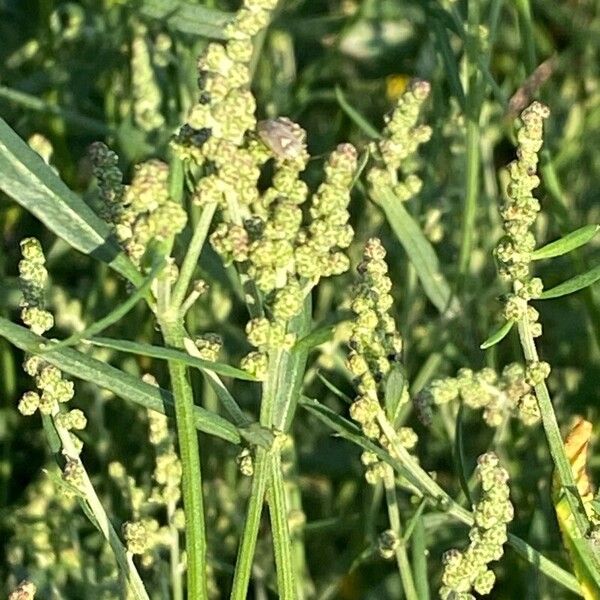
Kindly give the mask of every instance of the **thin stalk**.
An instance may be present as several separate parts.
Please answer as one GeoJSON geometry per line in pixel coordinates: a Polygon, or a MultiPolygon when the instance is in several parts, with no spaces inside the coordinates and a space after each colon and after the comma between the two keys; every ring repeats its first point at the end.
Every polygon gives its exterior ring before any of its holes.
{"type": "MultiPolygon", "coordinates": [[[[83,500],[89,508],[97,526],[111,547],[120,569],[119,569],[127,583],[128,589],[137,600],[149,600],[148,594],[133,562],[131,554],[125,549],[112,525],[106,512],[95,490],[87,472],[72,441],[70,432],[65,428],[60,426],[55,419],[59,412],[58,407],[52,416],[52,422],[56,433],[53,435],[58,435],[62,449],[64,455],[78,463],[78,470],[82,476],[82,484],[79,490],[82,494],[83,500]]],[[[49,437],[50,447],[54,446],[53,440],[49,437]]],[[[47,435],[49,429],[45,428],[47,435]]]]}
{"type": "Polygon", "coordinates": [[[465,191],[463,206],[462,232],[459,258],[459,273],[461,283],[466,279],[470,268],[479,190],[480,152],[479,143],[480,93],[479,84],[479,50],[480,0],[469,0],[468,5],[468,35],[466,45],[467,83],[466,114],[467,121],[466,140],[465,191]]]}
{"type": "Polygon", "coordinates": [[[246,518],[238,552],[230,600],[245,600],[248,596],[248,587],[251,574],[260,522],[269,474],[267,452],[263,449],[258,448],[257,452],[250,496],[246,513],[246,518]]]}
{"type": "Polygon", "coordinates": [[[419,600],[429,600],[430,594],[427,565],[427,549],[425,539],[425,532],[423,522],[423,518],[420,513],[416,518],[413,531],[411,536],[412,556],[415,580],[415,585],[419,600]]]}
{"type": "Polygon", "coordinates": [[[391,467],[387,467],[384,479],[384,483],[389,521],[391,529],[397,536],[398,540],[398,544],[395,551],[398,568],[406,600],[419,600],[415,585],[411,567],[406,549],[406,545],[403,540],[402,527],[396,492],[394,473],[391,467]]]}
{"type": "MultiPolygon", "coordinates": [[[[208,592],[206,582],[206,537],[202,491],[202,482],[198,440],[194,422],[194,408],[193,393],[185,365],[174,361],[168,361],[168,365],[175,408],[179,453],[182,465],[182,486],[185,517],[185,533],[187,560],[187,592],[189,599],[208,600],[208,592]]],[[[182,349],[185,332],[181,318],[172,310],[167,309],[162,312],[159,307],[157,318],[166,344],[182,349]]],[[[169,285],[164,280],[161,285],[169,285]]]]}
{"type": "Polygon", "coordinates": [[[283,600],[294,600],[298,598],[299,581],[296,574],[296,567],[292,554],[292,548],[288,517],[288,507],[285,488],[281,466],[281,457],[279,452],[272,452],[269,456],[268,465],[270,473],[268,499],[271,523],[276,566],[279,598],[283,600]]]}
{"type": "Polygon", "coordinates": [[[199,221],[196,226],[185,257],[180,269],[179,277],[173,288],[171,304],[174,309],[179,309],[184,301],[187,290],[194,273],[196,267],[210,227],[217,205],[214,201],[204,205],[199,221]]]}
{"type": "MultiPolygon", "coordinates": [[[[572,469],[566,454],[562,438],[549,393],[545,381],[534,386],[541,415],[543,426],[551,455],[562,489],[565,493],[566,498],[575,521],[580,537],[584,538],[589,530],[590,524],[580,495],[577,486],[572,469]]],[[[523,351],[524,356],[527,361],[538,362],[539,358],[533,337],[530,332],[528,319],[522,319],[518,324],[519,337],[523,351]]]]}

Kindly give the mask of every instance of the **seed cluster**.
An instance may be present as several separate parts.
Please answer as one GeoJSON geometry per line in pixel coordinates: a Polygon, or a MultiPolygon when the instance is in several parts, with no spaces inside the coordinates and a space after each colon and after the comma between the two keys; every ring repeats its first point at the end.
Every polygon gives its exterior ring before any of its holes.
{"type": "MultiPolygon", "coordinates": [[[[64,378],[60,369],[48,363],[38,356],[27,355],[23,364],[24,371],[34,379],[37,391],[26,391],[19,401],[18,410],[24,415],[32,415],[39,410],[41,414],[51,416],[57,429],[63,430],[65,435],[69,435],[74,452],[80,453],[83,445],[82,441],[71,432],[82,430],[86,427],[87,421],[83,412],[77,408],[63,413],[59,405],[69,402],[74,397],[74,383],[64,378]]],[[[39,241],[34,238],[25,238],[21,243],[22,259],[19,264],[19,273],[24,297],[22,304],[23,308],[22,317],[24,322],[34,333],[41,334],[52,326],[53,320],[52,315],[44,309],[44,289],[47,278],[47,272],[44,266],[45,258],[39,241]]],[[[82,489],[87,476],[79,458],[75,456],[69,456],[65,453],[65,466],[63,470],[63,479],[77,489],[82,489]]]]}
{"type": "Polygon", "coordinates": [[[420,80],[413,80],[406,90],[398,99],[397,104],[392,113],[385,118],[385,127],[383,133],[383,137],[375,146],[382,160],[382,165],[371,168],[368,174],[368,180],[374,188],[383,187],[391,187],[399,200],[406,201],[418,194],[422,186],[422,180],[414,173],[407,173],[408,168],[407,161],[411,156],[415,154],[419,146],[430,139],[432,131],[428,125],[418,125],[417,121],[422,107],[430,92],[430,83],[420,80]],[[398,172],[402,167],[402,173],[398,172]]]}
{"type": "Polygon", "coordinates": [[[489,568],[489,563],[499,560],[503,554],[503,546],[507,540],[507,524],[513,519],[514,510],[509,498],[508,472],[500,466],[497,456],[490,452],[479,456],[476,473],[481,485],[481,496],[479,501],[474,507],[474,516],[475,522],[469,533],[470,542],[466,550],[462,551],[455,549],[450,550],[444,554],[443,561],[444,565],[440,593],[441,600],[475,600],[474,592],[481,595],[489,594],[495,582],[495,575],[489,568]]]}
{"type": "MultiPolygon", "coordinates": [[[[351,307],[355,314],[349,342],[350,350],[345,364],[353,376],[358,395],[353,402],[350,409],[350,415],[361,427],[365,435],[372,439],[377,440],[393,455],[394,451],[387,438],[382,434],[377,419],[382,410],[380,400],[385,391],[387,378],[393,365],[399,362],[402,348],[402,340],[389,313],[393,301],[390,292],[392,285],[387,273],[387,266],[384,259],[386,253],[379,239],[373,238],[366,243],[361,263],[357,267],[359,278],[352,292],[351,307]]],[[[379,461],[375,455],[366,451],[362,456],[362,460],[367,469],[366,474],[367,481],[375,484],[385,473],[385,465],[379,461]]],[[[416,435],[410,427],[402,427],[397,432],[400,443],[408,449],[414,448],[417,441],[416,435]]],[[[405,388],[403,397],[398,401],[402,404],[408,402],[408,393],[405,388]]],[[[390,422],[394,421],[394,415],[386,415],[390,422]]]]}
{"type": "Polygon", "coordinates": [[[418,402],[430,405],[439,405],[459,400],[471,409],[483,409],[483,419],[491,427],[498,427],[507,415],[513,414],[526,425],[531,426],[537,424],[541,418],[536,398],[533,393],[533,386],[547,378],[550,372],[550,365],[543,361],[535,361],[524,366],[518,363],[512,363],[506,366],[499,376],[492,368],[485,368],[479,371],[464,368],[459,370],[456,377],[447,377],[435,380],[422,392],[418,402]]]}
{"type": "Polygon", "coordinates": [[[513,290],[508,296],[504,309],[504,317],[508,320],[519,321],[527,318],[533,337],[541,336],[541,326],[538,322],[538,312],[527,304],[529,300],[539,297],[542,292],[542,280],[530,276],[531,255],[535,247],[535,238],[530,229],[533,225],[540,210],[540,203],[533,195],[533,190],[539,186],[540,181],[537,175],[538,154],[542,146],[543,122],[549,115],[549,108],[536,101],[521,113],[522,126],[517,133],[518,142],[517,159],[508,165],[508,173],[510,180],[506,190],[507,198],[501,208],[501,213],[505,235],[498,244],[495,251],[501,277],[512,284],[513,290]]]}
{"type": "Polygon", "coordinates": [[[22,240],[20,245],[23,258],[19,264],[19,275],[23,297],[21,301],[21,319],[34,333],[41,335],[53,327],[54,319],[51,313],[45,309],[45,287],[48,277],[48,273],[44,266],[45,260],[39,241],[33,237],[22,240]]]}
{"type": "Polygon", "coordinates": [[[164,126],[165,120],[161,113],[162,94],[156,78],[152,63],[152,59],[146,37],[147,32],[145,26],[136,23],[135,32],[131,46],[131,89],[133,101],[133,116],[136,124],[144,131],[151,132],[164,126]]]}
{"type": "Polygon", "coordinates": [[[168,165],[154,158],[137,166],[130,185],[126,186],[122,185],[122,175],[117,165],[118,157],[101,142],[95,142],[90,148],[90,156],[98,182],[102,204],[101,215],[112,225],[117,238],[134,263],[138,265],[151,242],[167,240],[182,231],[186,224],[187,216],[182,206],[170,198],[168,188],[168,165]]]}

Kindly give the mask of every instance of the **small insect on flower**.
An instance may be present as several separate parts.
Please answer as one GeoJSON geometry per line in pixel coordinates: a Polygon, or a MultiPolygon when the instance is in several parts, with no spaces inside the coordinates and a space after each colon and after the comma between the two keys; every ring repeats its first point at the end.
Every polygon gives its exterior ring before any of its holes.
{"type": "Polygon", "coordinates": [[[285,160],[292,160],[301,157],[305,150],[305,143],[306,133],[300,126],[284,116],[278,118],[259,121],[256,128],[259,136],[263,142],[273,153],[277,158],[285,160]]]}

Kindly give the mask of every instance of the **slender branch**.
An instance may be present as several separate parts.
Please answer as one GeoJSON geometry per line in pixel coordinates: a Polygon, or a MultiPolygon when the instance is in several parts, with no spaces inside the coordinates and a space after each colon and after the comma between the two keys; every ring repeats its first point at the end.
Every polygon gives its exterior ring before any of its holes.
{"type": "Polygon", "coordinates": [[[131,554],[126,550],[113,527],[105,510],[95,490],[87,472],[72,441],[70,432],[58,424],[55,418],[60,411],[57,406],[52,418],[52,423],[59,438],[63,453],[70,460],[75,460],[78,464],[78,469],[82,476],[82,484],[80,490],[82,494],[82,500],[87,503],[96,524],[104,537],[110,545],[117,562],[130,590],[137,600],[149,600],[148,594],[133,562],[131,554]]]}
{"type": "MultiPolygon", "coordinates": [[[[193,394],[185,365],[169,360],[168,365],[175,408],[179,450],[182,467],[183,502],[186,522],[185,531],[187,559],[187,596],[196,600],[208,600],[206,576],[206,537],[202,491],[202,481],[197,433],[194,424],[193,412],[194,408],[193,394]]],[[[185,330],[180,317],[173,310],[167,309],[157,311],[157,318],[166,344],[182,349],[185,330]]],[[[169,285],[163,278],[162,285],[169,285]]]]}
{"type": "MultiPolygon", "coordinates": [[[[535,392],[540,410],[542,422],[549,448],[561,485],[574,518],[580,536],[584,538],[591,527],[580,495],[577,486],[572,469],[566,454],[560,431],[546,384],[543,382],[534,386],[535,392]]],[[[518,323],[519,336],[524,355],[526,360],[537,362],[539,358],[533,337],[530,332],[528,320],[525,318],[518,323]]]]}
{"type": "Polygon", "coordinates": [[[479,70],[479,24],[480,20],[478,0],[469,0],[468,5],[468,35],[466,45],[466,55],[468,78],[467,82],[466,117],[467,121],[466,142],[465,193],[463,207],[462,236],[459,257],[459,270],[461,282],[467,277],[471,261],[475,222],[479,192],[480,157],[479,142],[480,97],[479,70]]]}
{"type": "Polygon", "coordinates": [[[393,471],[390,466],[386,466],[386,472],[384,478],[384,483],[389,521],[391,529],[398,536],[398,544],[395,551],[398,568],[402,583],[406,600],[420,600],[415,587],[414,579],[405,544],[403,540],[402,528],[400,514],[397,499],[394,475],[393,471]]]}
{"type": "Polygon", "coordinates": [[[196,267],[210,227],[217,205],[216,203],[212,202],[205,205],[203,209],[198,223],[195,229],[185,257],[180,269],[179,276],[175,284],[173,289],[171,302],[173,309],[178,310],[181,306],[185,298],[186,293],[196,267]]]}

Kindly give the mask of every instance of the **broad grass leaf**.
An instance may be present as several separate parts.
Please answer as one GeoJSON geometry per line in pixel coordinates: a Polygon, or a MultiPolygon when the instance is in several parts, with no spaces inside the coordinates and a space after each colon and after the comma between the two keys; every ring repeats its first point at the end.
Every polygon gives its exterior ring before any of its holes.
{"type": "Polygon", "coordinates": [[[402,245],[414,267],[426,295],[440,313],[452,312],[456,313],[459,309],[458,301],[452,297],[451,289],[440,268],[440,264],[434,249],[423,233],[418,225],[394,193],[391,188],[384,186],[372,190],[371,194],[376,203],[381,206],[392,229],[398,240],[402,245]]]}
{"type": "Polygon", "coordinates": [[[213,8],[209,8],[195,3],[176,0],[144,0],[140,8],[140,14],[144,17],[158,20],[165,24],[172,29],[188,34],[216,39],[227,39],[225,32],[225,26],[234,18],[233,14],[213,8]]]}
{"type": "Polygon", "coordinates": [[[600,225],[592,224],[580,228],[566,235],[555,241],[545,245],[533,252],[531,256],[532,260],[541,260],[561,256],[588,243],[596,234],[600,228],[600,225]]]}
{"type": "MultiPolygon", "coordinates": [[[[43,353],[43,359],[68,374],[79,379],[93,383],[102,388],[112,391],[115,395],[149,409],[173,416],[174,412],[173,399],[170,392],[142,381],[138,378],[71,348],[64,348],[56,350],[49,349],[43,353]]],[[[201,407],[194,406],[194,421],[196,429],[238,445],[241,441],[240,434],[235,426],[224,418],[201,407]]],[[[39,354],[41,344],[50,345],[48,340],[34,334],[27,329],[12,323],[7,319],[0,317],[0,335],[21,350],[33,354],[39,354]]]]}
{"type": "Polygon", "coordinates": [[[0,118],[0,189],[36,217],[48,228],[74,248],[108,264],[116,271],[137,285],[141,282],[142,277],[131,261],[127,258],[111,235],[107,224],[95,214],[89,206],[66,186],[50,167],[0,118]]]}

